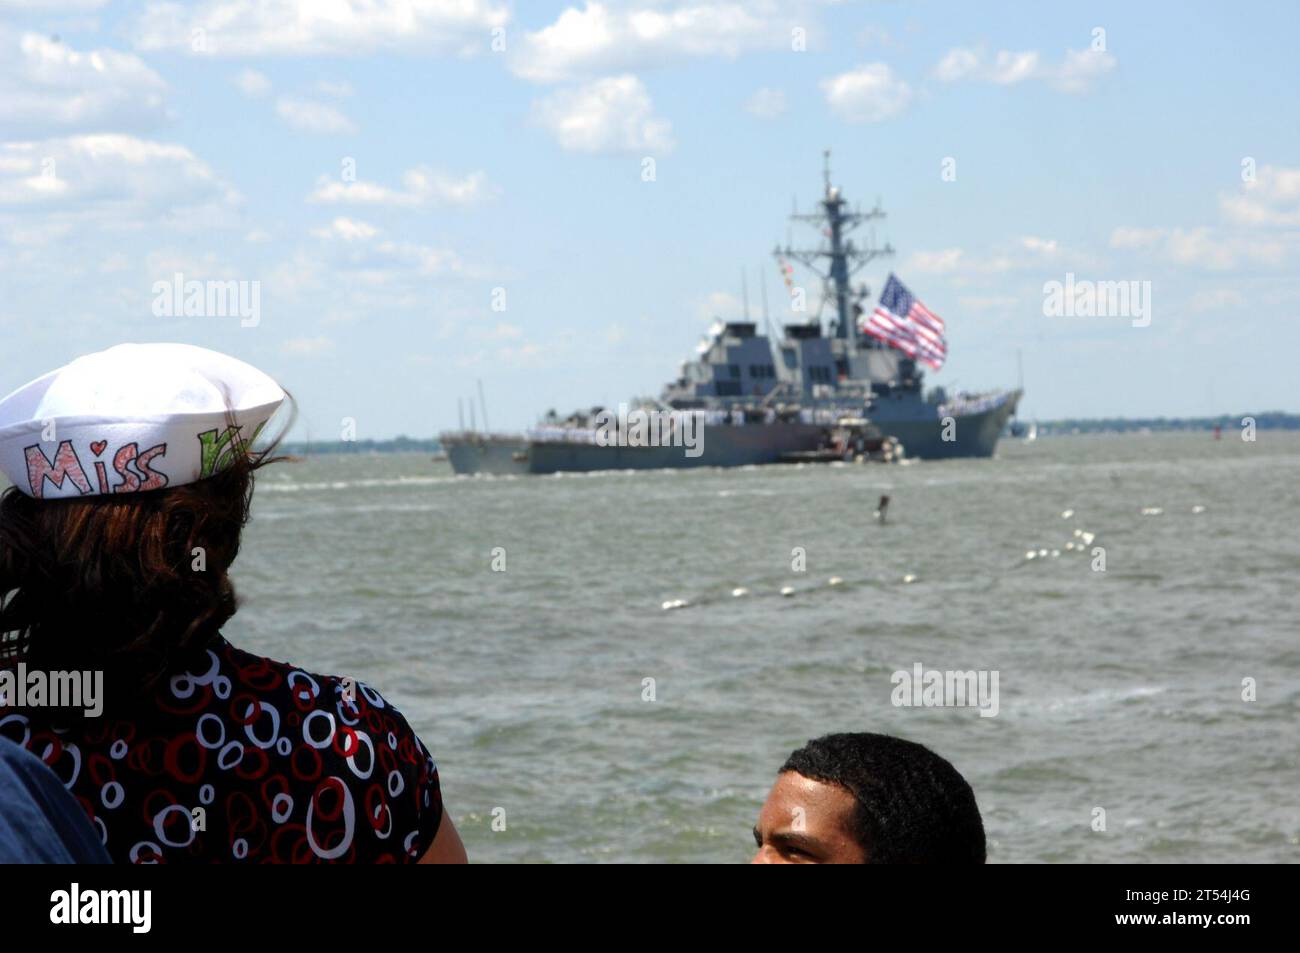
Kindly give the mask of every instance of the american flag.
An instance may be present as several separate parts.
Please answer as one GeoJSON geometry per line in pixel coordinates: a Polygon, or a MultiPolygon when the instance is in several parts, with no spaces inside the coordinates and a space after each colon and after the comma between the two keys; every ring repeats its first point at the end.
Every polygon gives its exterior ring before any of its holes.
{"type": "Polygon", "coordinates": [[[890,273],[875,311],[861,323],[860,330],[915,358],[919,358],[936,370],[941,369],[946,358],[945,324],[942,319],[928,310],[894,275],[890,273]]]}

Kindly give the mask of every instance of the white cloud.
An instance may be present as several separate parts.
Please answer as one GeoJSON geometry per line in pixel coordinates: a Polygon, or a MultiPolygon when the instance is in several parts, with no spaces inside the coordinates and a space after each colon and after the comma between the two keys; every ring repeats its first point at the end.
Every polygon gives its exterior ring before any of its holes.
{"type": "Polygon", "coordinates": [[[805,3],[751,2],[727,2],[720,0],[687,0],[670,7],[645,3],[621,7],[588,0],[581,9],[567,6],[553,23],[538,31],[527,33],[511,55],[510,68],[522,78],[543,83],[588,79],[604,74],[660,65],[682,57],[734,58],[747,51],[759,49],[790,49],[793,28],[809,29],[811,17],[804,12],[805,3]]]}
{"type": "Polygon", "coordinates": [[[149,283],[161,279],[169,279],[177,273],[192,277],[208,279],[238,279],[243,277],[235,265],[211,251],[199,251],[169,247],[164,247],[147,253],[143,258],[144,273],[149,276],[149,283]]]}
{"type": "Polygon", "coordinates": [[[322,336],[314,337],[300,337],[288,339],[281,344],[281,350],[286,353],[297,356],[312,356],[324,353],[334,349],[335,343],[332,339],[322,336]]]}
{"type": "Polygon", "coordinates": [[[161,77],[134,55],[103,48],[81,53],[64,43],[33,33],[18,33],[0,26],[0,130],[11,136],[28,137],[62,133],[133,129],[155,126],[167,120],[163,97],[167,87],[161,77]]]}
{"type": "Polygon", "coordinates": [[[699,299],[694,302],[694,311],[703,325],[718,319],[727,320],[738,320],[742,318],[744,311],[743,304],[740,298],[732,293],[721,291],[714,291],[699,299]]]}
{"type": "Polygon", "coordinates": [[[895,77],[888,64],[877,63],[861,66],[854,70],[823,80],[821,87],[832,110],[843,119],[850,122],[878,122],[892,117],[904,111],[913,97],[907,82],[895,77]]]}
{"type": "Polygon", "coordinates": [[[107,5],[110,0],[0,0],[0,12],[12,12],[16,13],[53,11],[62,13],[73,12],[84,12],[97,9],[107,5]]]}
{"type": "Polygon", "coordinates": [[[1169,231],[1164,248],[1164,254],[1176,263],[1217,270],[1234,268],[1241,264],[1275,266],[1281,264],[1286,254],[1286,246],[1280,241],[1262,240],[1241,236],[1223,236],[1208,228],[1199,228],[1185,231],[1176,228],[1169,231]]]}
{"type": "Polygon", "coordinates": [[[493,27],[503,27],[510,21],[507,5],[489,0],[259,0],[207,0],[190,5],[173,2],[150,2],[135,23],[133,39],[137,48],[147,50],[171,49],[191,51],[195,31],[202,31],[203,54],[219,56],[309,55],[359,55],[389,50],[429,53],[465,54],[488,48],[493,27]]]}
{"type": "Polygon", "coordinates": [[[1119,226],[1111,232],[1110,247],[1119,251],[1145,255],[1148,259],[1195,269],[1223,272],[1246,268],[1267,270],[1288,267],[1300,256],[1300,235],[1294,227],[1300,224],[1300,169],[1264,165],[1258,171],[1254,182],[1244,184],[1239,192],[1219,196],[1221,221],[1215,224],[1191,227],[1143,226],[1119,226]]]}
{"type": "Polygon", "coordinates": [[[560,90],[534,103],[534,119],[548,130],[562,147],[568,151],[605,154],[666,153],[674,147],[670,122],[653,116],[653,104],[642,82],[632,75],[603,78],[579,87],[560,90]]]}
{"type": "MultiPolygon", "coordinates": [[[[353,218],[337,217],[327,225],[309,231],[310,240],[266,272],[264,294],[320,316],[327,323],[372,320],[384,315],[406,312],[427,313],[436,296],[440,310],[446,313],[447,289],[462,280],[482,277],[466,266],[455,250],[392,238],[380,228],[353,218]]],[[[310,347],[306,343],[291,345],[300,349],[310,347]]]]}
{"type": "Polygon", "coordinates": [[[1010,312],[1021,304],[1021,300],[1011,295],[977,295],[960,297],[958,302],[964,310],[979,311],[1010,312]]]}
{"type": "Polygon", "coordinates": [[[972,50],[960,48],[953,48],[935,68],[934,73],[939,80],[946,82],[956,82],[974,76],[981,67],[981,57],[972,50]]]}
{"type": "Polygon", "coordinates": [[[1232,232],[1207,226],[1193,228],[1150,228],[1118,227],[1112,233],[1110,244],[1116,250],[1147,252],[1159,259],[1178,265],[1217,271],[1228,271],[1244,265],[1278,266],[1297,249],[1282,240],[1232,232]]]}
{"type": "Polygon", "coordinates": [[[1220,205],[1226,218],[1233,223],[1246,226],[1300,226],[1300,168],[1264,166],[1258,170],[1255,182],[1245,185],[1238,194],[1221,196],[1220,205]]]}
{"type": "Polygon", "coordinates": [[[999,50],[990,61],[982,50],[953,48],[934,69],[934,76],[944,82],[956,82],[966,80],[980,80],[1002,85],[1012,85],[1034,77],[1040,73],[1040,55],[1035,51],[1016,52],[999,50]]]}
{"type": "Polygon", "coordinates": [[[486,336],[490,339],[497,340],[517,340],[523,338],[524,332],[521,327],[504,322],[498,322],[488,331],[486,336]]]}
{"type": "Polygon", "coordinates": [[[320,240],[325,247],[334,249],[334,261],[351,269],[365,281],[376,285],[390,283],[398,272],[428,275],[462,271],[461,258],[453,250],[386,238],[380,229],[358,220],[340,217],[324,228],[313,230],[312,235],[320,240]]]}
{"type": "Polygon", "coordinates": [[[934,251],[920,251],[913,253],[909,258],[905,268],[908,273],[917,272],[929,274],[946,274],[954,272],[963,264],[964,252],[961,248],[950,248],[934,251]]]}
{"type": "Polygon", "coordinates": [[[1046,63],[1038,51],[997,51],[991,58],[984,49],[954,48],[948,52],[933,70],[933,76],[943,82],[977,81],[1003,85],[1013,85],[1028,81],[1043,81],[1065,92],[1077,94],[1087,92],[1098,79],[1115,68],[1117,61],[1109,52],[1087,49],[1078,51],[1067,50],[1062,61],[1056,64],[1046,63]]]}
{"type": "Polygon", "coordinates": [[[1116,62],[1115,57],[1105,51],[1082,50],[1066,52],[1065,59],[1048,77],[1048,81],[1063,91],[1076,94],[1087,92],[1100,77],[1114,69],[1116,62]]]}
{"type": "Polygon", "coordinates": [[[1166,233],[1165,229],[1121,226],[1113,230],[1110,241],[1110,246],[1115,249],[1128,250],[1149,248],[1159,243],[1166,233]]]}
{"type": "Polygon", "coordinates": [[[499,348],[493,357],[493,361],[512,368],[542,368],[550,366],[550,358],[546,349],[535,343],[525,343],[516,347],[510,346],[499,348]]]}
{"type": "Polygon", "coordinates": [[[1245,304],[1246,298],[1237,290],[1225,288],[1216,288],[1198,292],[1191,297],[1188,307],[1195,312],[1218,311],[1240,307],[1245,304]]]}
{"type": "Polygon", "coordinates": [[[1012,85],[1034,77],[1040,71],[1039,54],[1035,51],[1021,52],[999,51],[988,68],[987,78],[991,82],[1002,85],[1012,85]]]}
{"type": "Polygon", "coordinates": [[[355,124],[337,108],[328,104],[292,97],[280,97],[276,103],[277,114],[290,126],[299,131],[314,134],[332,135],[337,134],[354,134],[357,130],[355,124]]]}
{"type": "Polygon", "coordinates": [[[1058,240],[1034,236],[1024,236],[1012,244],[1004,244],[985,253],[972,255],[957,247],[930,251],[919,251],[912,254],[903,267],[903,273],[919,273],[935,275],[952,275],[964,278],[1005,274],[1011,272],[1039,269],[1045,264],[1065,260],[1076,266],[1092,264],[1092,257],[1076,252],[1067,253],[1058,240]]]}
{"type": "Polygon", "coordinates": [[[758,118],[768,120],[777,118],[785,112],[787,107],[785,93],[780,89],[759,88],[745,104],[746,111],[758,118]]]}
{"type": "Polygon", "coordinates": [[[234,79],[235,84],[243,94],[251,98],[257,98],[267,95],[272,87],[270,80],[262,73],[253,69],[243,69],[234,79]]]}
{"type": "Polygon", "coordinates": [[[133,260],[123,252],[113,252],[106,256],[101,262],[99,268],[100,273],[105,274],[110,274],[123,272],[129,270],[133,260]]]}
{"type": "Polygon", "coordinates": [[[330,225],[320,229],[313,230],[312,234],[317,237],[324,238],[336,238],[346,241],[363,241],[375,237],[378,233],[378,229],[364,222],[346,217],[338,217],[333,220],[330,225]]]}
{"type": "Polygon", "coordinates": [[[322,80],[316,83],[315,88],[318,92],[324,95],[339,99],[352,97],[354,94],[354,90],[350,83],[343,81],[336,81],[322,80]]]}
{"type": "Polygon", "coordinates": [[[1020,239],[1020,244],[1026,251],[1046,257],[1055,257],[1059,249],[1058,241],[1054,239],[1048,239],[1032,236],[1027,236],[1020,239]]]}
{"type": "Polygon", "coordinates": [[[403,188],[397,189],[360,180],[349,182],[322,176],[318,181],[316,190],[307,198],[310,202],[324,204],[346,204],[411,208],[429,205],[470,205],[496,196],[500,190],[489,184],[485,172],[476,171],[459,178],[423,166],[409,169],[402,177],[403,188]]]}
{"type": "Polygon", "coordinates": [[[238,202],[238,195],[215,176],[211,169],[184,146],[154,142],[120,134],[95,134],[45,140],[0,144],[0,208],[36,208],[46,212],[76,218],[102,216],[105,222],[117,227],[195,223],[204,210],[227,207],[238,202]]]}

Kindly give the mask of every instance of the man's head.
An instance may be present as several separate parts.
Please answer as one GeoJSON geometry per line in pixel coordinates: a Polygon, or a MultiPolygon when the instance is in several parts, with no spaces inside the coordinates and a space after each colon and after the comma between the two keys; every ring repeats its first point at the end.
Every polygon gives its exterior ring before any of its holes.
{"type": "Polygon", "coordinates": [[[890,736],[868,733],[841,733],[814,739],[787,758],[763,807],[754,833],[758,848],[753,863],[984,863],[986,858],[984,830],[972,789],[950,763],[919,744],[890,736]]]}

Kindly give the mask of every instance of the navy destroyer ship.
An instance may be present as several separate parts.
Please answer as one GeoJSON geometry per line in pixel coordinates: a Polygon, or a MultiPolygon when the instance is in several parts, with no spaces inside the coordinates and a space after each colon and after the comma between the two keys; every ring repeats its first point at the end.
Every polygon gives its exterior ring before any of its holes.
{"type": "Polygon", "coordinates": [[[879,207],[865,212],[852,208],[831,181],[827,151],[823,195],[813,213],[792,215],[792,220],[819,228],[823,239],[817,249],[777,248],[774,253],[790,286],[791,260],[808,267],[822,282],[821,304],[809,320],[785,324],[776,343],[750,320],[717,321],[657,400],[611,409],[596,407],[561,418],[552,412],[525,434],[504,434],[462,429],[439,437],[456,474],[532,474],[697,467],[729,467],[836,458],[868,459],[990,457],[1020,398],[1020,390],[949,394],[939,386],[926,392],[916,350],[863,330],[868,288],[852,286],[852,277],[872,260],[894,254],[891,246],[857,245],[849,234],[864,224],[885,217],[879,207]],[[824,324],[821,315],[829,306],[831,319],[824,324]]]}

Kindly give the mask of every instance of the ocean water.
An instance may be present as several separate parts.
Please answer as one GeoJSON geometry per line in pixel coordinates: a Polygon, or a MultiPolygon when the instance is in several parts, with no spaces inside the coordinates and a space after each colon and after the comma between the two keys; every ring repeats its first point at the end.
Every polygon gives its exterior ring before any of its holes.
{"type": "Polygon", "coordinates": [[[745,862],[754,852],[750,829],[780,762],[807,739],[830,731],[869,730],[898,734],[928,745],[952,761],[972,784],[985,821],[991,862],[1298,861],[1300,846],[1300,435],[1262,432],[1254,443],[1202,434],[1061,437],[1001,444],[996,460],[517,478],[458,478],[424,455],[320,457],[263,470],[235,580],[244,604],[225,632],[241,647],[373,684],[403,710],[439,761],[447,808],[475,862],[745,862]],[[920,663],[927,669],[998,671],[1000,711],[894,706],[892,674],[920,663]],[[1076,528],[1096,536],[1085,552],[1065,549],[1076,528]],[[871,516],[880,493],[893,497],[887,525],[871,516]],[[1254,679],[1256,700],[1243,700],[1243,679],[1254,679]],[[806,554],[806,571],[791,568],[796,547],[806,554]],[[1097,807],[1105,810],[1105,831],[1093,830],[1097,807]]]}

